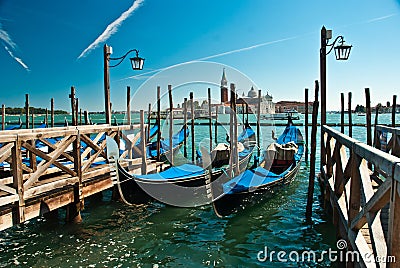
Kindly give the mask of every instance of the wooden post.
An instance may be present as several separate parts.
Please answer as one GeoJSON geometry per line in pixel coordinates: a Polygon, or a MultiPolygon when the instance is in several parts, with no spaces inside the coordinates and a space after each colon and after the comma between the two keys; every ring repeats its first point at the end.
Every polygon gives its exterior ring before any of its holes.
{"type": "Polygon", "coordinates": [[[131,110],[130,101],[131,91],[130,86],[127,86],[127,97],[126,101],[127,109],[126,113],[127,119],[127,125],[131,125],[131,110]]]}
{"type": "MultiPolygon", "coordinates": [[[[319,104],[318,99],[318,81],[315,81],[315,99],[313,105],[312,119],[311,140],[310,168],[309,181],[307,199],[306,214],[306,218],[309,223],[311,221],[312,211],[313,198],[314,186],[315,176],[316,154],[317,125],[318,113],[318,108],[319,104]]],[[[325,156],[321,156],[322,160],[325,156]]],[[[323,136],[323,133],[320,134],[323,136]]]]}
{"type": "Polygon", "coordinates": [[[31,116],[32,126],[31,126],[33,130],[34,128],[34,111],[32,111],[31,116]]]}
{"type": "Polygon", "coordinates": [[[215,143],[217,146],[218,142],[218,106],[215,106],[216,110],[215,117],[215,128],[214,132],[215,138],[215,143]]]}
{"type": "Polygon", "coordinates": [[[367,145],[373,146],[372,145],[372,137],[371,118],[371,105],[370,96],[370,92],[369,88],[365,88],[366,102],[366,116],[367,134],[367,145]]]}
{"type": "Polygon", "coordinates": [[[46,124],[46,127],[48,127],[48,108],[46,108],[45,117],[44,123],[46,124]]]}
{"type": "Polygon", "coordinates": [[[191,132],[192,138],[191,142],[192,150],[192,161],[194,164],[195,160],[195,141],[194,124],[195,117],[194,114],[194,107],[193,92],[190,92],[190,96],[191,112],[191,132]]]}
{"type": "Polygon", "coordinates": [[[104,68],[104,82],[105,110],[106,124],[111,124],[111,111],[110,96],[110,92],[109,71],[109,59],[113,49],[105,44],[103,48],[104,68]]]}
{"type": "Polygon", "coordinates": [[[305,135],[306,139],[305,154],[305,160],[307,163],[308,159],[308,153],[309,155],[308,148],[308,101],[308,88],[305,88],[305,135]]]}
{"type": "MultiPolygon", "coordinates": [[[[73,143],[73,151],[74,165],[74,169],[77,173],[78,181],[74,186],[74,201],[67,206],[67,221],[70,222],[77,223],[82,222],[82,218],[80,212],[84,207],[84,200],[82,194],[83,185],[82,182],[82,171],[81,154],[80,150],[81,146],[81,142],[80,133],[78,129],[76,136],[76,140],[73,143]]],[[[75,124],[77,121],[75,118],[75,124]]]]}
{"type": "Polygon", "coordinates": [[[232,179],[234,176],[234,171],[233,167],[234,161],[234,146],[233,127],[234,123],[233,118],[233,102],[234,94],[232,91],[232,86],[231,84],[230,93],[230,108],[229,112],[230,118],[229,116],[230,121],[229,128],[229,140],[230,144],[229,163],[228,174],[232,179]]]}
{"type": "Polygon", "coordinates": [[[341,133],[344,133],[345,126],[344,119],[345,111],[344,100],[345,102],[344,97],[344,93],[341,93],[341,133]]]}
{"type": "Polygon", "coordinates": [[[151,123],[150,125],[151,115],[151,105],[149,102],[148,109],[147,124],[148,124],[147,129],[146,137],[146,141],[149,142],[150,136],[150,127],[151,123]]]}
{"type": "Polygon", "coordinates": [[[261,90],[259,90],[258,93],[257,111],[257,130],[256,128],[257,134],[257,157],[260,157],[260,152],[261,150],[260,145],[261,147],[260,138],[261,138],[260,133],[260,126],[261,108],[261,90]]]}
{"type": "Polygon", "coordinates": [[[82,110],[80,107],[79,114],[79,125],[82,125],[82,110]]]}
{"type": "Polygon", "coordinates": [[[78,118],[79,104],[79,100],[77,97],[75,100],[75,126],[78,126],[78,118]]]}
{"type": "Polygon", "coordinates": [[[158,128],[157,133],[157,161],[160,161],[160,157],[161,137],[161,113],[161,107],[160,86],[158,86],[157,89],[157,124],[158,128]]]}
{"type": "MultiPolygon", "coordinates": [[[[184,98],[183,109],[183,124],[186,132],[187,124],[187,98],[184,98]]],[[[187,158],[187,136],[185,132],[183,144],[183,151],[184,157],[187,158]]]]}
{"type": "Polygon", "coordinates": [[[71,124],[74,126],[76,125],[75,112],[75,89],[73,85],[71,88],[71,92],[69,96],[71,103],[71,110],[72,120],[71,124]]]}
{"type": "Polygon", "coordinates": [[[51,98],[51,127],[54,127],[54,98],[51,98]]]}
{"type": "Polygon", "coordinates": [[[393,99],[392,112],[392,127],[395,128],[396,126],[395,118],[396,116],[396,105],[397,107],[396,101],[397,95],[393,95],[393,99]]]}
{"type": "Polygon", "coordinates": [[[170,114],[169,119],[170,117],[169,136],[169,146],[170,152],[169,161],[172,166],[174,165],[173,154],[173,132],[173,109],[172,90],[172,86],[168,84],[169,103],[170,109],[170,114]]]}
{"type": "Polygon", "coordinates": [[[12,149],[12,167],[13,187],[18,195],[19,199],[17,205],[15,209],[15,213],[13,213],[14,222],[21,223],[25,221],[25,207],[23,179],[22,163],[21,144],[21,139],[17,136],[14,146],[12,149]]]}
{"type": "Polygon", "coordinates": [[[212,118],[211,101],[211,90],[212,89],[208,88],[208,104],[209,120],[209,136],[210,142],[209,140],[210,152],[211,154],[212,148],[212,143],[213,145],[212,136],[212,118]]]}
{"type": "Polygon", "coordinates": [[[5,130],[5,106],[6,105],[2,104],[2,130],[5,130]]]}
{"type": "Polygon", "coordinates": [[[234,174],[235,176],[239,175],[239,166],[238,147],[238,132],[237,113],[237,109],[236,102],[237,96],[236,91],[235,84],[231,84],[231,90],[232,90],[234,94],[233,103],[233,110],[234,114],[233,121],[234,125],[233,123],[234,145],[234,150],[235,148],[234,155],[234,163],[235,167],[234,174]]]}
{"type": "Polygon", "coordinates": [[[142,175],[147,174],[147,165],[146,142],[145,132],[144,115],[144,110],[140,110],[140,133],[141,143],[140,143],[142,155],[142,160],[141,171],[142,175]]]}
{"type": "MultiPolygon", "coordinates": [[[[321,95],[321,126],[326,124],[326,105],[327,97],[326,99],[327,94],[326,85],[326,55],[327,35],[327,31],[325,27],[323,26],[321,30],[321,40],[320,38],[321,43],[320,50],[320,73],[321,95]]],[[[321,137],[321,142],[322,140],[322,135],[321,137]]]]}
{"type": "MultiPolygon", "coordinates": [[[[392,178],[392,185],[390,201],[389,217],[388,232],[388,256],[393,256],[397,263],[400,259],[400,235],[399,237],[400,229],[400,196],[398,190],[400,186],[398,181],[392,178]]],[[[392,267],[397,267],[394,263],[392,267]]],[[[399,174],[396,175],[399,176],[399,174]]]]}
{"type": "Polygon", "coordinates": [[[349,130],[349,136],[352,137],[352,110],[351,106],[352,98],[352,94],[350,91],[348,94],[348,114],[349,120],[348,118],[349,130]]]}
{"type": "Polygon", "coordinates": [[[84,121],[85,125],[86,125],[90,124],[89,119],[88,111],[86,109],[84,112],[84,121]]]}
{"type": "Polygon", "coordinates": [[[25,117],[26,121],[25,128],[28,129],[29,129],[29,94],[25,94],[25,117]]]}

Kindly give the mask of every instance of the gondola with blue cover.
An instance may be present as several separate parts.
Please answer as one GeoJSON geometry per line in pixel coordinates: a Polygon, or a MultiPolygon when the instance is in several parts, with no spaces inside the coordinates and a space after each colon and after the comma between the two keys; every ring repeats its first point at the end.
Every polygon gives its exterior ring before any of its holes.
{"type": "Polygon", "coordinates": [[[303,137],[300,131],[296,126],[292,125],[290,121],[283,132],[276,141],[273,143],[264,151],[262,159],[257,167],[250,169],[233,178],[219,186],[213,185],[213,207],[217,216],[222,217],[230,215],[244,208],[249,205],[256,203],[261,199],[275,192],[276,189],[293,181],[299,170],[304,150],[304,142],[303,137]]]}
{"type": "MultiPolygon", "coordinates": [[[[122,194],[128,202],[138,204],[146,202],[153,199],[175,206],[177,201],[182,206],[193,206],[205,202],[206,182],[215,180],[226,172],[228,166],[221,161],[217,163],[212,162],[211,172],[207,169],[195,164],[186,164],[178,166],[174,166],[160,173],[143,175],[136,175],[128,173],[121,165],[120,161],[117,161],[118,175],[119,182],[121,185],[122,194]],[[173,202],[169,202],[172,198],[173,202]]],[[[239,154],[239,169],[242,173],[246,169],[256,143],[255,134],[249,125],[246,125],[242,133],[237,140],[243,145],[243,149],[239,154]]],[[[229,147],[227,144],[226,148],[229,152],[229,147]]]]}

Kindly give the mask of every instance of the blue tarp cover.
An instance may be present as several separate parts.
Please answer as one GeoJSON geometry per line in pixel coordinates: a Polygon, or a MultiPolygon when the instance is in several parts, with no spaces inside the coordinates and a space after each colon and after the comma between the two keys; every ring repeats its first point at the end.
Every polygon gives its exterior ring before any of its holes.
{"type": "Polygon", "coordinates": [[[179,179],[187,177],[191,177],[204,174],[205,170],[202,168],[198,166],[191,164],[183,164],[185,165],[171,167],[165,171],[159,173],[135,176],[136,178],[150,180],[170,180],[179,179]]]}
{"type": "Polygon", "coordinates": [[[282,178],[288,173],[291,167],[284,172],[280,174],[276,174],[261,167],[256,168],[251,170],[247,170],[243,173],[224,184],[223,189],[224,187],[224,192],[230,194],[240,192],[247,191],[253,187],[255,187],[273,182],[282,178]]]}

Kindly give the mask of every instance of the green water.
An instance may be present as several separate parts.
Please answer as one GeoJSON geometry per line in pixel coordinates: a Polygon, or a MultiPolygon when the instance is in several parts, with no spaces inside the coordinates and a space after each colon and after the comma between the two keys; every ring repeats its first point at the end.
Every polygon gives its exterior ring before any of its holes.
{"type": "MultiPolygon", "coordinates": [[[[111,201],[111,192],[105,191],[102,201],[94,201],[89,198],[85,200],[85,209],[82,213],[83,222],[79,224],[67,224],[63,222],[64,211],[60,209],[58,220],[39,218],[0,232],[0,266],[53,267],[208,267],[329,267],[334,265],[327,259],[322,262],[259,262],[256,255],[267,246],[269,250],[289,252],[311,250],[319,253],[330,248],[336,249],[336,240],[334,227],[321,208],[319,197],[320,193],[317,184],[315,191],[312,224],[306,224],[304,216],[305,212],[309,170],[307,163],[303,161],[297,178],[291,185],[276,192],[271,198],[232,217],[224,219],[217,218],[213,213],[211,206],[204,206],[197,208],[179,208],[166,206],[156,202],[144,205],[131,207],[115,201],[111,201]]],[[[196,126],[197,143],[201,142],[208,130],[208,126],[196,126]]],[[[365,141],[365,127],[353,127],[353,137],[365,141]]],[[[339,122],[339,115],[328,115],[328,122],[339,122]]],[[[390,122],[390,115],[381,115],[379,122],[386,123],[390,122]]],[[[353,122],[365,122],[365,118],[354,115],[353,122]]],[[[226,138],[221,127],[219,138],[222,142],[226,138]]],[[[263,133],[267,136],[271,129],[263,127],[263,133]]],[[[280,133],[283,127],[276,127],[276,133],[280,133]]],[[[317,168],[319,165],[319,156],[317,156],[317,168]]]]}

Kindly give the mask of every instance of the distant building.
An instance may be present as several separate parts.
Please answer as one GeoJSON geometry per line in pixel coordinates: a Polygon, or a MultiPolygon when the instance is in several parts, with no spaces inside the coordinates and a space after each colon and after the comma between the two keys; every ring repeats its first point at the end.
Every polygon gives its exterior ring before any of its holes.
{"type": "MultiPolygon", "coordinates": [[[[242,97],[238,98],[236,102],[237,104],[237,111],[242,113],[242,109],[246,112],[246,103],[248,106],[248,111],[253,113],[257,113],[258,101],[258,91],[255,90],[253,86],[252,86],[245,97],[244,93],[242,97]]],[[[225,113],[225,107],[230,105],[230,102],[228,98],[228,86],[227,88],[228,83],[226,78],[225,69],[223,71],[221,82],[221,103],[218,108],[218,113],[225,113]]],[[[261,96],[260,105],[260,113],[263,114],[275,113],[275,105],[272,101],[273,97],[267,93],[265,96],[261,96]]]]}
{"type": "MultiPolygon", "coordinates": [[[[294,101],[280,101],[275,104],[275,112],[278,113],[283,113],[290,110],[296,110],[300,113],[305,113],[305,104],[304,102],[294,101]]],[[[312,113],[313,106],[313,102],[309,102],[308,105],[308,112],[311,113],[312,113]]]]}

